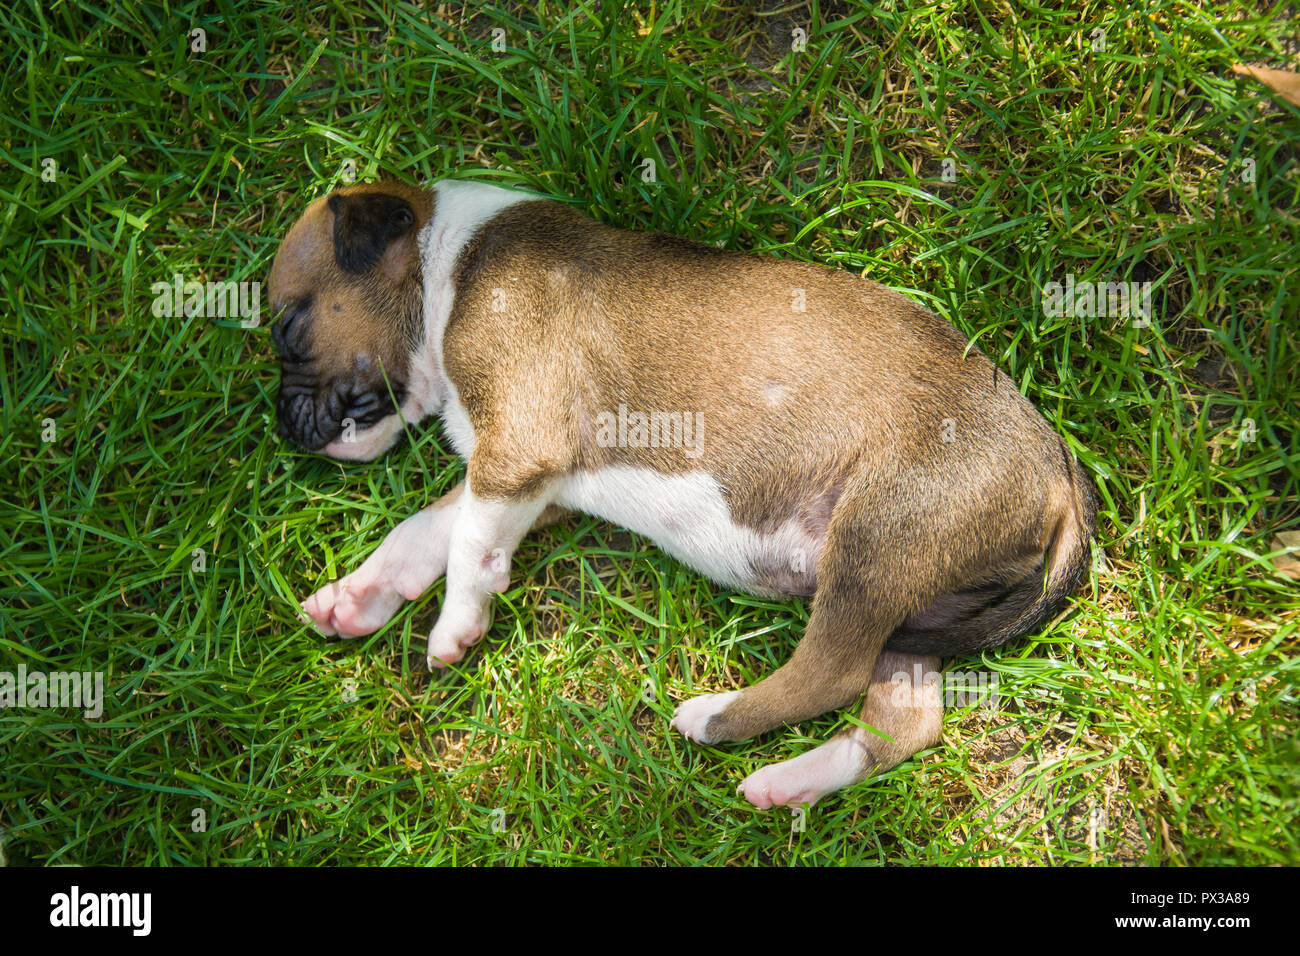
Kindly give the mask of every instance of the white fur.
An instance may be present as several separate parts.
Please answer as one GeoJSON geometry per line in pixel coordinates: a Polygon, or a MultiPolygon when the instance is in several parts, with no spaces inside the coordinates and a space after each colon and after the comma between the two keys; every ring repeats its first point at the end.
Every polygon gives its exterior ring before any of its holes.
{"type": "Polygon", "coordinates": [[[459,510],[452,528],[445,596],[441,612],[428,640],[427,662],[430,669],[459,661],[467,649],[484,635],[490,626],[491,595],[508,588],[510,563],[517,545],[548,504],[545,493],[527,501],[491,501],[477,497],[467,484],[458,502],[459,510]]]}
{"type": "Polygon", "coordinates": [[[871,756],[861,737],[863,731],[855,729],[852,733],[839,736],[793,759],[761,768],[742,781],[737,792],[759,809],[795,804],[810,806],[829,793],[855,783],[862,778],[873,762],[871,756]]]}
{"type": "Polygon", "coordinates": [[[449,505],[430,507],[406,519],[393,530],[357,571],[320,589],[302,603],[303,610],[321,633],[330,636],[356,637],[373,632],[388,622],[405,601],[416,599],[446,571],[452,532],[462,503],[457,501],[449,505]]]}
{"type": "Polygon", "coordinates": [[[344,440],[342,435],[329,443],[322,449],[322,453],[337,460],[352,461],[369,461],[379,456],[396,442],[403,430],[403,418],[394,414],[387,416],[368,428],[356,430],[355,434],[350,436],[352,440],[344,440]]]}
{"type": "Polygon", "coordinates": [[[631,466],[615,466],[596,471],[570,475],[560,487],[555,501],[564,506],[601,517],[647,537],[665,551],[719,583],[754,593],[776,593],[766,588],[754,569],[780,566],[813,579],[823,543],[810,536],[795,520],[789,520],[768,535],[734,522],[717,480],[704,471],[668,476],[650,469],[631,466]]]}
{"type": "Polygon", "coordinates": [[[708,744],[714,742],[707,734],[707,726],[710,719],[724,710],[735,699],[740,696],[740,690],[721,693],[697,696],[679,705],[675,712],[671,725],[689,739],[697,743],[708,744]]]}

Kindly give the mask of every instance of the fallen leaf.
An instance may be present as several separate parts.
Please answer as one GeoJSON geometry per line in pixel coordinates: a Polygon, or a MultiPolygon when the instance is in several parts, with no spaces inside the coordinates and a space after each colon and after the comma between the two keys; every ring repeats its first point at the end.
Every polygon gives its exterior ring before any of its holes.
{"type": "Polygon", "coordinates": [[[1300,531],[1288,531],[1278,533],[1274,538],[1271,544],[1271,550],[1285,552],[1274,559],[1274,570],[1279,575],[1294,580],[1300,580],[1300,553],[1300,531]]]}
{"type": "Polygon", "coordinates": [[[1250,76],[1267,86],[1293,105],[1300,106],[1300,74],[1289,71],[1235,64],[1232,68],[1235,73],[1250,76]]]}

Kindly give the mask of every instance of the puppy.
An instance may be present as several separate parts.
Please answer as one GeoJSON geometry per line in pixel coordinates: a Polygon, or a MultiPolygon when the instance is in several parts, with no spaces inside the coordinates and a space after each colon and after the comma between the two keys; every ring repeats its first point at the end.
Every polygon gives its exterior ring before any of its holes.
{"type": "Polygon", "coordinates": [[[621,232],[547,199],[478,183],[445,181],[425,190],[389,183],[352,186],[312,203],[284,240],[269,276],[283,374],[276,408],[282,435],[303,449],[344,460],[371,460],[390,448],[409,426],[439,414],[453,448],[468,462],[465,482],[396,527],[358,570],[309,596],[302,608],[324,635],[358,636],[375,631],[445,574],[445,600],[426,647],[431,669],[457,662],[488,631],[491,596],[508,588],[510,558],[523,535],[570,509],[593,514],[646,536],[676,558],[725,586],[768,597],[808,596],[812,602],[808,629],[788,662],[754,686],[696,697],[679,706],[671,725],[698,744],[740,740],[862,700],[862,723],[797,759],[761,768],[739,787],[756,807],[805,803],[897,764],[942,736],[937,656],[975,653],[1033,631],[1051,619],[1088,574],[1096,504],[1090,480],[1059,438],[1007,377],[950,325],[898,293],[840,270],[726,251],[668,235],[621,232]]]}

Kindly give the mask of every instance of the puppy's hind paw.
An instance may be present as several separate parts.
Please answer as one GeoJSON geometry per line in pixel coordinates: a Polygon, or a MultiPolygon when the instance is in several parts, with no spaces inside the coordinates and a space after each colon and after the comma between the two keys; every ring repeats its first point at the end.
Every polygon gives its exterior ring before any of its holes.
{"type": "Polygon", "coordinates": [[[714,716],[723,712],[732,701],[740,695],[740,690],[722,693],[698,696],[682,703],[677,708],[671,723],[672,727],[694,742],[702,744],[713,744],[716,740],[709,735],[707,730],[709,722],[714,716]]]}
{"type": "Polygon", "coordinates": [[[801,804],[809,808],[827,794],[861,780],[874,763],[870,751],[857,740],[844,734],[794,759],[763,767],[751,774],[739,785],[737,792],[758,809],[801,804]]]}

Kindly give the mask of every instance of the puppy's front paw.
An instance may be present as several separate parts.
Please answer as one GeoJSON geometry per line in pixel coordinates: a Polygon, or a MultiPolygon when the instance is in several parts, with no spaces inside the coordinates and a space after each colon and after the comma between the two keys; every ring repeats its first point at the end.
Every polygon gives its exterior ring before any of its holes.
{"type": "Polygon", "coordinates": [[[714,743],[715,739],[707,733],[708,723],[714,716],[723,712],[733,699],[739,697],[740,691],[734,691],[717,694],[709,694],[693,698],[679,705],[670,725],[695,743],[706,744],[714,743]]]}
{"type": "Polygon", "coordinates": [[[426,663],[430,670],[440,669],[463,659],[468,648],[482,639],[490,626],[490,610],[486,608],[478,613],[472,609],[444,608],[430,635],[426,655],[426,663]]]}
{"type": "Polygon", "coordinates": [[[356,571],[316,592],[302,604],[302,609],[323,635],[353,637],[372,633],[391,620],[404,602],[417,599],[445,572],[448,552],[448,528],[455,511],[436,505],[410,517],[397,526],[356,571]]]}
{"type": "Polygon", "coordinates": [[[391,586],[358,572],[321,588],[303,602],[302,609],[320,632],[326,636],[358,637],[374,632],[388,622],[402,605],[404,598],[391,586]]]}

